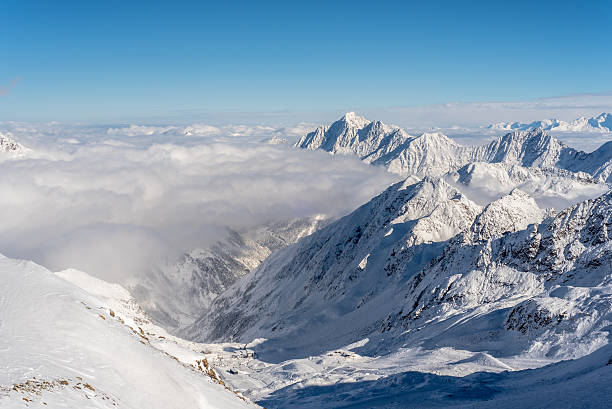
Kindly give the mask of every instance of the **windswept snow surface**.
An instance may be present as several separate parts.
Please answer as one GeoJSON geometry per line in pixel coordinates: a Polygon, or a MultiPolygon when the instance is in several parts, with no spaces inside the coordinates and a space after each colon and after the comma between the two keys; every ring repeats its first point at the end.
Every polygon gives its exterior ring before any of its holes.
{"type": "Polygon", "coordinates": [[[10,259],[0,256],[0,372],[0,406],[4,408],[21,408],[29,406],[56,408],[177,408],[243,408],[255,406],[244,401],[202,372],[178,361],[151,345],[149,335],[136,329],[132,331],[117,313],[110,309],[104,299],[126,300],[130,295],[119,286],[106,283],[75,271],[67,271],[58,276],[31,262],[10,259]],[[89,293],[68,282],[61,277],[72,279],[91,292],[89,293]]]}

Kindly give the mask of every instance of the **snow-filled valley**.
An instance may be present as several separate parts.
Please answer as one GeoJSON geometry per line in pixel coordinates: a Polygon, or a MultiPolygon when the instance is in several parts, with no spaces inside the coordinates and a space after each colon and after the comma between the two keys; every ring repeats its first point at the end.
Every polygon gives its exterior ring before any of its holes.
{"type": "Polygon", "coordinates": [[[568,145],[548,131],[585,132],[607,135],[609,113],[568,123],[497,124],[487,129],[498,136],[468,147],[437,131],[413,136],[403,129],[349,113],[328,126],[273,129],[212,128],[206,125],[85,129],[81,137],[71,129],[15,127],[0,133],[0,232],[0,322],[0,407],[137,408],[215,408],[252,407],[281,408],[444,408],[542,408],[607,407],[612,390],[612,139],[589,153],[568,145]]]}

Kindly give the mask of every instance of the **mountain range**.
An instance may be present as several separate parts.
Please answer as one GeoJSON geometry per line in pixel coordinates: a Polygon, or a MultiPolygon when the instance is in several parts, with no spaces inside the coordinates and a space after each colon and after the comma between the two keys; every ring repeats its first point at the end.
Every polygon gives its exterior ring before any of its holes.
{"type": "Polygon", "coordinates": [[[612,132],[612,114],[606,112],[594,117],[582,117],[568,122],[556,119],[551,119],[536,121],[528,123],[516,122],[499,122],[488,126],[489,129],[504,130],[531,130],[539,128],[549,131],[564,132],[596,132],[605,133],[612,132]]]}
{"type": "Polygon", "coordinates": [[[567,146],[541,128],[527,131],[512,131],[482,146],[461,146],[442,133],[424,133],[418,136],[412,136],[399,128],[386,125],[378,121],[370,121],[352,113],[348,113],[329,126],[322,126],[301,138],[295,146],[304,149],[320,149],[335,154],[355,154],[367,163],[384,166],[391,172],[404,176],[439,176],[473,162],[516,164],[524,167],[555,168],[588,173],[599,182],[612,182],[612,141],[607,142],[594,152],[586,153],[567,146]]]}
{"type": "MultiPolygon", "coordinates": [[[[250,400],[269,408],[302,407],[491,407],[605,407],[612,392],[612,193],[612,140],[589,154],[567,146],[543,129],[512,131],[482,146],[461,146],[440,132],[410,136],[402,129],[348,113],[339,120],[305,135],[295,147],[352,155],[401,175],[403,179],[337,221],[320,216],[286,221],[277,220],[248,231],[230,231],[211,246],[184,252],[182,258],[122,285],[105,282],[74,269],[54,273],[34,263],[0,256],[0,327],[7,336],[0,338],[0,352],[5,371],[0,371],[0,403],[13,407],[34,404],[76,407],[254,407],[250,400]]],[[[10,138],[6,143],[9,158],[22,146],[10,138]]]]}

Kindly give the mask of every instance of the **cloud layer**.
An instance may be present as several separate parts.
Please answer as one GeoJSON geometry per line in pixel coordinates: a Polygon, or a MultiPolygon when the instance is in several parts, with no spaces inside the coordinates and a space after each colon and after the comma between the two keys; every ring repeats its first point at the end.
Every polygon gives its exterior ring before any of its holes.
{"type": "Polygon", "coordinates": [[[166,133],[175,131],[129,127],[130,137],[124,131],[116,139],[117,131],[62,128],[49,143],[30,128],[21,130],[30,142],[36,142],[36,157],[22,160],[5,160],[0,162],[0,252],[12,256],[32,259],[55,270],[74,267],[114,281],[121,281],[134,273],[139,273],[159,261],[171,259],[192,248],[206,245],[223,235],[226,227],[244,229],[270,221],[317,214],[340,215],[351,210],[396,180],[394,176],[349,157],[333,157],[325,153],[296,150],[287,145],[273,146],[245,137],[208,137],[177,139],[174,144],[166,133]]]}

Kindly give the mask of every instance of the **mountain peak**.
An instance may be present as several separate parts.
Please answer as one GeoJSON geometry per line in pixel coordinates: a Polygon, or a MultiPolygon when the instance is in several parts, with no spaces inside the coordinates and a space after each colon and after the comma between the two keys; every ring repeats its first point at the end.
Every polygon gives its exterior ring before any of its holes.
{"type": "Polygon", "coordinates": [[[0,152],[4,152],[16,156],[20,156],[30,151],[25,146],[13,139],[11,134],[9,133],[4,134],[0,132],[0,152]]]}
{"type": "Polygon", "coordinates": [[[372,122],[365,118],[357,115],[356,113],[351,111],[344,114],[342,118],[340,118],[340,121],[344,122],[351,125],[359,128],[363,127],[367,125],[372,122]]]}
{"type": "Polygon", "coordinates": [[[525,229],[529,224],[542,222],[541,221],[544,216],[544,212],[540,209],[533,198],[526,193],[518,189],[513,189],[510,194],[504,196],[486,206],[476,219],[470,230],[473,240],[487,240],[493,237],[499,236],[507,232],[512,232],[525,229]]]}

